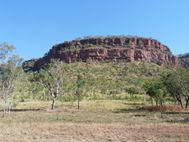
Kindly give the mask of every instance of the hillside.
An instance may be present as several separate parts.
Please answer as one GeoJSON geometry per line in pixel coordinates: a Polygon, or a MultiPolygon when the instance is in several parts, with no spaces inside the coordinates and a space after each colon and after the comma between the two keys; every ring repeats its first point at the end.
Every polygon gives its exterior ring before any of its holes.
{"type": "Polygon", "coordinates": [[[163,64],[170,64],[174,65],[178,63],[178,59],[172,54],[169,48],[158,41],[150,38],[139,37],[135,36],[109,36],[107,37],[89,37],[82,39],[78,39],[71,41],[55,45],[52,48],[45,56],[37,60],[26,61],[23,66],[29,70],[39,70],[44,64],[49,63],[51,59],[59,59],[67,63],[70,63],[78,61],[91,62],[97,61],[104,62],[132,62],[137,61],[148,62],[152,62],[160,65],[163,64]]]}
{"type": "MultiPolygon", "coordinates": [[[[115,63],[111,62],[107,63],[95,62],[88,63],[84,62],[76,62],[68,64],[61,64],[63,74],[65,75],[63,86],[61,89],[64,93],[64,96],[60,95],[57,99],[64,100],[69,100],[75,98],[73,92],[76,86],[77,76],[79,72],[85,82],[82,88],[83,90],[83,97],[86,99],[94,99],[92,98],[101,99],[109,99],[116,98],[118,99],[127,97],[124,94],[143,94],[144,90],[143,85],[145,81],[158,76],[167,69],[167,71],[170,69],[164,66],[160,66],[154,63],[142,62],[115,63]]],[[[44,92],[39,91],[36,97],[43,98],[44,92]]],[[[22,95],[23,99],[25,97],[22,95]]]]}

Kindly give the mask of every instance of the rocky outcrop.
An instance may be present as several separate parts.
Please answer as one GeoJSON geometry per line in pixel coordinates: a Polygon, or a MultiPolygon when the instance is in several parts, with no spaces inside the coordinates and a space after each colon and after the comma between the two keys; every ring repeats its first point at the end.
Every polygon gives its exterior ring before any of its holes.
{"type": "Polygon", "coordinates": [[[173,56],[170,51],[169,48],[158,41],[153,39],[140,37],[125,37],[127,36],[118,37],[114,36],[116,37],[92,37],[78,40],[74,40],[69,42],[64,42],[64,43],[53,46],[51,50],[47,53],[45,57],[43,57],[36,61],[33,67],[34,70],[39,70],[44,64],[49,63],[51,59],[59,59],[67,63],[70,63],[78,61],[98,61],[109,62],[113,61],[122,62],[145,61],[153,62],[159,64],[177,64],[178,60],[177,57],[173,56]]]}
{"type": "Polygon", "coordinates": [[[182,55],[181,55],[178,57],[180,61],[182,66],[189,68],[189,53],[186,54],[182,55]]]}
{"type": "Polygon", "coordinates": [[[23,68],[25,72],[27,72],[35,70],[34,66],[35,64],[38,60],[39,59],[33,59],[26,61],[22,64],[22,68],[23,68]]]}

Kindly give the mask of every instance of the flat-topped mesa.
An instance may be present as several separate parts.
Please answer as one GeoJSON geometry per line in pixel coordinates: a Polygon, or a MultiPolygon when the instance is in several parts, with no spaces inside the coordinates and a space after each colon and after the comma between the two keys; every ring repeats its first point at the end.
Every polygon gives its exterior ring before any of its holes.
{"type": "Polygon", "coordinates": [[[130,37],[124,36],[118,37],[114,36],[116,37],[92,37],[78,40],[74,40],[69,42],[64,42],[64,43],[53,46],[51,50],[47,53],[45,57],[39,59],[34,65],[35,70],[37,70],[41,68],[44,64],[49,63],[51,59],[59,59],[67,63],[70,63],[78,61],[103,61],[107,62],[116,61],[130,62],[137,61],[144,61],[153,62],[159,64],[171,64],[175,65],[178,61],[177,57],[173,56],[168,47],[162,44],[158,41],[150,38],[136,37],[130,37]]]}

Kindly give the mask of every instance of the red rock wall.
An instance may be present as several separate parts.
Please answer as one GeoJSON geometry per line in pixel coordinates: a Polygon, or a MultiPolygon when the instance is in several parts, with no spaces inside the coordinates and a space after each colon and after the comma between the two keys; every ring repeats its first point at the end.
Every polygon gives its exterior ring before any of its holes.
{"type": "Polygon", "coordinates": [[[34,68],[38,69],[44,64],[49,62],[53,58],[62,60],[68,63],[79,61],[95,60],[96,61],[123,61],[127,62],[138,61],[149,61],[154,62],[160,64],[177,64],[177,60],[178,61],[176,57],[172,55],[168,47],[160,43],[159,41],[151,39],[135,37],[107,37],[105,38],[91,38],[66,42],[62,44],[55,45],[49,52],[46,56],[40,59],[35,63],[34,68]]]}

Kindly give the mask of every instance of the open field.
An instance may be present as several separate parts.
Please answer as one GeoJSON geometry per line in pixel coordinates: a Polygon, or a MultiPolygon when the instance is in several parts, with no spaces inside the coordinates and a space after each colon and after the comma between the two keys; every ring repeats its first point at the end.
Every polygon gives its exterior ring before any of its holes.
{"type": "MultiPolygon", "coordinates": [[[[187,142],[189,139],[189,122],[187,119],[189,115],[188,111],[182,112],[151,112],[141,109],[142,104],[123,101],[115,101],[85,101],[81,102],[81,108],[78,112],[76,108],[76,103],[64,103],[63,106],[58,102],[57,107],[53,112],[48,109],[50,106],[50,102],[25,102],[21,103],[15,107],[9,116],[1,117],[0,122],[0,141],[3,142],[49,142],[47,141],[56,142],[75,142],[79,141],[84,142],[107,142],[114,141],[118,142],[133,141],[166,141],[164,142],[180,141],[187,142]]],[[[2,116],[2,111],[0,115],[2,116]]]]}

